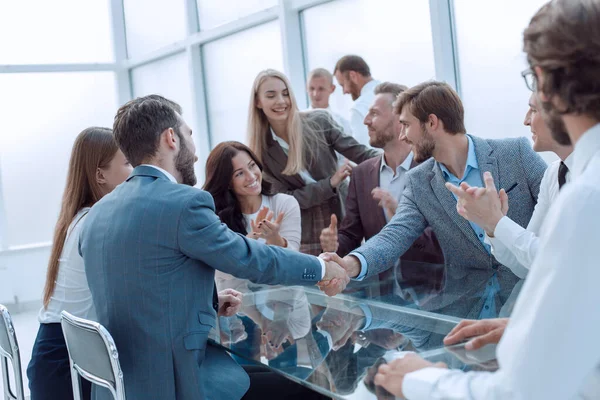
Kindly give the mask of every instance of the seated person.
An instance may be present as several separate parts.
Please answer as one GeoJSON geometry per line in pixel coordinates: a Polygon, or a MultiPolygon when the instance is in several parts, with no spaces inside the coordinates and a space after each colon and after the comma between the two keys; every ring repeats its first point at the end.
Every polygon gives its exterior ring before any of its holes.
{"type": "MultiPolygon", "coordinates": [[[[346,201],[345,216],[338,231],[336,215],[331,215],[331,224],[321,232],[320,239],[323,252],[334,252],[343,257],[360,246],[363,240],[368,240],[377,234],[395,214],[404,189],[407,171],[419,164],[414,159],[410,144],[405,141],[402,132],[402,126],[393,111],[393,104],[399,94],[405,90],[405,86],[388,82],[384,82],[375,87],[375,98],[364,121],[369,133],[369,143],[372,147],[383,149],[384,153],[363,162],[353,170],[346,201]]],[[[408,291],[415,290],[422,292],[425,288],[416,286],[428,286],[427,292],[439,291],[443,276],[443,255],[433,232],[428,228],[415,242],[397,262],[394,269],[385,271],[364,280],[360,285],[370,297],[385,296],[394,293],[408,299],[408,291]],[[427,263],[436,265],[440,268],[424,268],[427,263]]],[[[415,302],[417,296],[409,297],[415,302]]],[[[347,293],[354,289],[348,288],[347,293]]]]}

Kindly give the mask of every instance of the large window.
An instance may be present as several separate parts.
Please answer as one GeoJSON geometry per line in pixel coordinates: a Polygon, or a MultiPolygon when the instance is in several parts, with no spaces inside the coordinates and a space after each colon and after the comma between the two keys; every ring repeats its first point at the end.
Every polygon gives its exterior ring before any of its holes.
{"type": "Polygon", "coordinates": [[[201,30],[205,31],[246,16],[253,13],[258,12],[277,5],[278,0],[228,0],[226,4],[221,0],[196,0],[199,20],[201,30]]]}
{"type": "Polygon", "coordinates": [[[204,61],[208,102],[208,115],[212,142],[213,146],[225,140],[235,140],[246,143],[246,126],[251,88],[256,75],[262,70],[268,68],[283,70],[283,60],[278,22],[272,22],[242,32],[217,41],[212,42],[204,46],[204,61]]]}
{"type": "Polygon", "coordinates": [[[522,34],[530,19],[546,0],[508,0],[500,2],[483,2],[475,0],[455,0],[456,30],[462,92],[462,97],[465,107],[466,127],[469,132],[482,137],[495,138],[530,136],[529,129],[522,124],[528,108],[528,100],[531,93],[527,89],[520,74],[528,66],[522,48],[522,34]]]}
{"type": "Polygon", "coordinates": [[[113,62],[113,49],[110,26],[110,17],[109,0],[25,0],[13,1],[7,0],[0,3],[0,64],[27,64],[109,62],[113,62]]]}
{"type": "Polygon", "coordinates": [[[127,48],[129,57],[135,57],[146,54],[161,47],[168,45],[174,42],[185,38],[186,32],[185,0],[124,0],[125,22],[127,34],[127,48]]]}
{"type": "Polygon", "coordinates": [[[65,184],[69,158],[74,140],[80,131],[90,126],[100,126],[111,127],[117,105],[115,95],[114,73],[94,73],[0,74],[0,107],[3,111],[3,128],[0,137],[0,153],[4,207],[6,214],[6,241],[9,246],[15,246],[50,241],[56,221],[65,184]]]}
{"type": "MultiPolygon", "coordinates": [[[[319,67],[326,68],[332,72],[337,60],[346,54],[356,54],[362,56],[369,65],[374,78],[382,81],[386,80],[411,86],[428,79],[435,78],[435,67],[432,40],[429,5],[428,1],[396,0],[392,2],[385,0],[339,0],[311,8],[303,12],[303,27],[308,65],[307,71],[319,67]]],[[[348,116],[352,101],[349,95],[344,96],[339,86],[331,99],[331,106],[338,113],[348,116]]]]}

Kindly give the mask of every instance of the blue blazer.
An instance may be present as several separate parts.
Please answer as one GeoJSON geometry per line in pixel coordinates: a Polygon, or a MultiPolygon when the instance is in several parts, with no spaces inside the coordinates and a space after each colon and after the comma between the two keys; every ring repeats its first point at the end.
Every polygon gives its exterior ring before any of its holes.
{"type": "MultiPolygon", "coordinates": [[[[394,266],[396,261],[424,231],[427,226],[431,226],[441,246],[445,261],[445,275],[442,293],[427,302],[424,309],[464,318],[477,318],[483,306],[482,294],[490,278],[496,273],[500,289],[495,298],[496,312],[505,303],[519,279],[506,267],[500,264],[485,248],[466,219],[459,215],[456,209],[457,201],[446,187],[442,171],[432,157],[408,172],[406,185],[397,213],[383,229],[357,250],[367,261],[367,277],[375,275],[394,266]]],[[[490,140],[472,136],[480,172],[490,171],[498,189],[503,188],[507,191],[509,202],[508,217],[523,227],[527,226],[536,204],[542,177],[547,166],[525,138],[490,140]]]]}
{"type": "MultiPolygon", "coordinates": [[[[79,250],[84,259],[86,273],[99,322],[107,328],[115,340],[123,373],[127,398],[133,399],[240,399],[249,387],[249,379],[242,368],[224,351],[207,343],[209,330],[216,326],[216,313],[213,305],[214,273],[215,269],[261,284],[314,285],[321,277],[322,268],[316,257],[265,245],[230,231],[215,214],[213,198],[208,192],[170,181],[161,171],[148,166],[138,166],[126,181],[91,208],[80,237],[79,250]]],[[[96,390],[96,399],[109,398],[104,391],[96,390]]]]}

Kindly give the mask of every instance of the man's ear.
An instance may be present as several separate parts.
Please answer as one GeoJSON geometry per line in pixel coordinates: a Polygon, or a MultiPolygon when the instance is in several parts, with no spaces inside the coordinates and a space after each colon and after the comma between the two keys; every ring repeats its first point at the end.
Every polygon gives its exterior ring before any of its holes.
{"type": "Polygon", "coordinates": [[[348,76],[353,83],[358,83],[358,73],[355,71],[349,71],[348,74],[348,76]]]}
{"type": "Polygon", "coordinates": [[[106,178],[102,169],[101,168],[97,168],[96,171],[96,182],[100,185],[102,185],[106,183],[106,178]]]}
{"type": "Polygon", "coordinates": [[[428,119],[427,123],[432,130],[437,130],[440,126],[441,122],[438,117],[434,114],[430,114],[428,117],[428,119]]]}
{"type": "Polygon", "coordinates": [[[162,132],[160,136],[160,141],[167,145],[168,147],[172,149],[176,149],[177,145],[177,141],[178,139],[176,134],[173,128],[169,127],[162,132]]]}
{"type": "Polygon", "coordinates": [[[331,85],[330,94],[334,93],[335,89],[336,89],[336,85],[332,83],[331,85]]]}

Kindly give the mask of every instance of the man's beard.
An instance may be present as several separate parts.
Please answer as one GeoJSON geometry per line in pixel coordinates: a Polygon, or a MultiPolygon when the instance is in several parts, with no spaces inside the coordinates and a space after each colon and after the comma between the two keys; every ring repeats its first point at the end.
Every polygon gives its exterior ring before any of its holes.
{"type": "Polygon", "coordinates": [[[542,116],[544,121],[546,125],[549,129],[554,140],[561,145],[567,146],[572,144],[570,137],[567,132],[566,127],[563,121],[561,116],[554,108],[550,102],[542,102],[542,116]]]}
{"type": "Polygon", "coordinates": [[[180,137],[181,141],[181,145],[180,150],[176,156],[174,161],[176,170],[181,174],[182,183],[187,185],[192,186],[196,185],[197,181],[194,168],[195,158],[195,154],[192,153],[181,136],[180,137]]]}
{"type": "Polygon", "coordinates": [[[380,131],[377,131],[369,141],[370,146],[383,149],[387,144],[399,136],[398,134],[394,134],[393,129],[393,120],[390,124],[380,131]]]}
{"type": "Polygon", "coordinates": [[[435,142],[432,137],[423,125],[421,125],[421,138],[418,142],[413,144],[414,150],[414,159],[416,163],[421,163],[427,160],[432,157],[435,149],[435,142]]]}
{"type": "Polygon", "coordinates": [[[349,90],[351,94],[353,101],[355,101],[360,97],[361,93],[361,92],[358,87],[358,85],[351,81],[349,83],[350,87],[349,90]]]}

